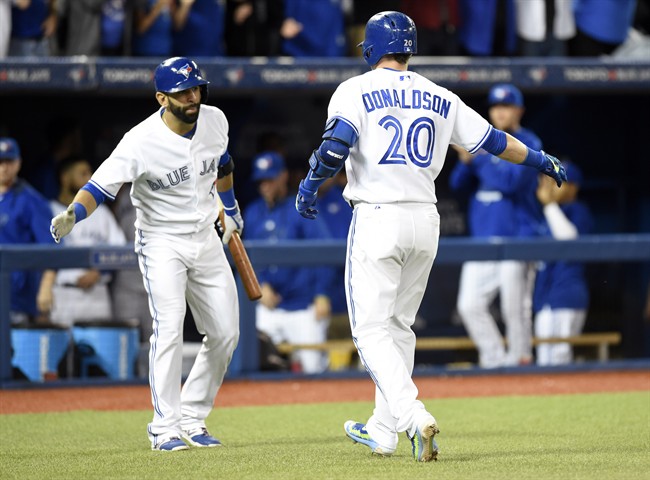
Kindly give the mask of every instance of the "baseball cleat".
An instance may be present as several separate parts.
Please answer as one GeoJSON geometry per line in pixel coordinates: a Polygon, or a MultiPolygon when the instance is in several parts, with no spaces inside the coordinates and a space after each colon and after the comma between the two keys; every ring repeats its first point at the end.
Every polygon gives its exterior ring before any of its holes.
{"type": "Polygon", "coordinates": [[[163,451],[173,451],[188,450],[189,448],[186,443],[181,440],[181,439],[177,437],[173,437],[153,447],[152,450],[163,451]]]}
{"type": "Polygon", "coordinates": [[[369,447],[374,455],[389,456],[394,452],[382,448],[378,443],[373,440],[367,432],[364,424],[350,420],[345,422],[344,429],[346,434],[355,444],[360,443],[369,447]]]}
{"type": "Polygon", "coordinates": [[[416,429],[414,436],[409,438],[412,444],[412,451],[414,459],[419,462],[424,462],[437,461],[438,450],[438,446],[433,437],[440,432],[435,421],[436,420],[431,420],[416,429]]]}
{"type": "Polygon", "coordinates": [[[183,437],[192,445],[198,447],[213,447],[222,446],[221,442],[217,439],[209,434],[205,426],[191,431],[184,432],[183,437]]]}

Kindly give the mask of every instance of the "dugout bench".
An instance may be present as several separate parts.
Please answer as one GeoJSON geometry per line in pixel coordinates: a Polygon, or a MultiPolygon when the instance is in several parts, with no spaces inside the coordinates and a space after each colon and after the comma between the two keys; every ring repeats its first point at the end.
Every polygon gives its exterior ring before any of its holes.
{"type": "MultiPolygon", "coordinates": [[[[580,335],[562,338],[557,337],[541,338],[533,337],[533,346],[545,343],[568,343],[574,346],[580,346],[595,347],[597,356],[599,362],[605,362],[609,360],[609,346],[620,345],[622,335],[618,332],[600,332],[598,333],[584,333],[580,335]]],[[[357,350],[352,340],[329,340],[325,342],[314,344],[298,344],[282,343],[276,346],[281,354],[289,354],[300,349],[305,349],[325,351],[330,355],[334,354],[350,356],[357,350]]],[[[421,337],[416,340],[416,350],[469,350],[476,349],[474,342],[468,337],[421,337]]]]}

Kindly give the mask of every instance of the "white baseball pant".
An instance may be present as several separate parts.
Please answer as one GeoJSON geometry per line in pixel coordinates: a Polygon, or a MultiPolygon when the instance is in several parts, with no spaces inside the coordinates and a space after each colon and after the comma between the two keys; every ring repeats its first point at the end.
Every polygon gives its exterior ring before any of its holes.
{"type": "MultiPolygon", "coordinates": [[[[565,337],[579,335],[582,331],[586,317],[586,310],[582,309],[552,309],[547,305],[535,315],[535,335],[540,338],[565,337]]],[[[537,360],[538,365],[560,365],[572,363],[573,358],[573,352],[570,343],[545,343],[539,344],[536,348],[537,360]]]]}
{"type": "Polygon", "coordinates": [[[210,226],[199,233],[187,234],[138,233],[136,248],[153,319],[153,333],[150,340],[149,375],[154,415],[148,427],[149,438],[154,446],[186,431],[205,426],[205,419],[211,411],[239,337],[239,309],[235,281],[216,230],[210,226]],[[183,327],[187,301],[190,306],[197,329],[204,336],[202,346],[181,391],[183,327]]]}
{"type": "Polygon", "coordinates": [[[414,366],[416,335],[411,329],[423,297],[432,265],[437,252],[440,226],[440,218],[434,204],[412,204],[360,204],[355,206],[348,239],[345,282],[352,336],[358,350],[360,358],[376,385],[374,413],[366,423],[367,432],[387,451],[395,450],[397,443],[397,432],[407,431],[412,436],[417,426],[432,416],[417,398],[418,390],[411,377],[414,366]]]}
{"type": "Polygon", "coordinates": [[[457,308],[468,334],[476,345],[479,353],[479,365],[484,368],[493,368],[509,365],[518,365],[520,361],[532,359],[532,292],[535,272],[529,263],[516,261],[472,261],[463,263],[459,285],[457,308]],[[505,326],[508,350],[504,348],[503,341],[496,322],[489,309],[497,294],[500,296],[500,308],[505,326]]]}

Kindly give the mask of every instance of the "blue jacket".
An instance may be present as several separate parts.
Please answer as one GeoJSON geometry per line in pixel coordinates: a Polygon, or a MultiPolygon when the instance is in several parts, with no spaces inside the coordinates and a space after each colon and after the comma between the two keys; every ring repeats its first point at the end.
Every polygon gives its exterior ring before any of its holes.
{"type": "MultiPolygon", "coordinates": [[[[22,179],[18,180],[5,194],[0,194],[0,245],[14,244],[32,244],[36,243],[51,244],[55,243],[50,234],[49,229],[52,216],[47,200],[22,179]]],[[[22,312],[31,315],[37,315],[36,296],[40,285],[41,273],[33,271],[16,271],[11,273],[11,311],[22,312]]]]}
{"type": "Polygon", "coordinates": [[[628,31],[632,23],[636,6],[636,0],[574,0],[574,8],[576,27],[590,37],[602,42],[612,44],[619,44],[624,42],[627,37],[628,31]]]}
{"type": "MultiPolygon", "coordinates": [[[[246,240],[266,240],[270,243],[280,243],[285,240],[304,240],[327,239],[331,238],[323,220],[319,218],[313,220],[305,219],[295,212],[294,199],[289,196],[276,204],[273,208],[269,208],[264,199],[259,199],[251,203],[244,212],[244,235],[246,240]]],[[[315,296],[321,294],[330,296],[328,290],[332,281],[333,269],[324,267],[280,267],[273,265],[255,270],[260,283],[269,283],[282,298],[278,308],[291,311],[306,309],[313,301],[315,296]]]]}
{"type": "MultiPolygon", "coordinates": [[[[497,12],[498,0],[460,0],[460,7],[462,23],[459,29],[459,38],[462,44],[469,54],[475,56],[490,56],[494,53],[495,27],[497,19],[497,12]]],[[[505,46],[507,51],[514,54],[516,49],[516,31],[515,8],[513,0],[505,0],[505,46]]]]}
{"type": "MultiPolygon", "coordinates": [[[[352,209],[342,196],[343,188],[335,184],[317,200],[317,208],[319,211],[319,217],[325,221],[332,237],[336,239],[346,239],[348,234],[353,212],[352,209]]],[[[345,292],[344,280],[345,270],[344,266],[339,266],[335,271],[332,283],[329,289],[329,294],[333,313],[343,313],[347,312],[347,304],[345,292]]]]}
{"type": "MultiPolygon", "coordinates": [[[[147,31],[142,34],[133,31],[133,54],[139,56],[171,56],[173,48],[172,35],[173,29],[171,11],[168,9],[159,14],[154,22],[147,31]]],[[[151,11],[158,0],[147,0],[148,4],[145,10],[147,12],[151,11]]]]}
{"type": "Polygon", "coordinates": [[[190,57],[224,56],[225,52],[224,45],[225,17],[225,2],[214,0],[195,0],[183,29],[174,33],[174,50],[176,55],[190,57]]]}
{"type": "Polygon", "coordinates": [[[12,6],[11,15],[12,13],[11,34],[12,37],[22,39],[41,39],[43,36],[42,25],[49,14],[49,7],[45,0],[32,0],[28,8],[23,10],[15,6],[12,6]]]}
{"type": "MultiPolygon", "coordinates": [[[[538,171],[532,168],[513,164],[484,152],[473,158],[471,164],[457,163],[450,176],[450,188],[455,191],[473,191],[468,208],[468,224],[470,236],[484,238],[497,236],[508,237],[520,236],[527,237],[542,234],[545,221],[542,208],[536,197],[536,191],[538,171]]],[[[541,142],[537,136],[529,130],[522,128],[512,134],[529,147],[537,150],[541,149],[541,142]]]]}
{"type": "Polygon", "coordinates": [[[293,38],[283,41],[284,54],[296,57],[313,57],[317,56],[330,57],[339,57],[345,55],[345,45],[344,16],[340,0],[285,0],[285,18],[293,18],[304,26],[302,31],[293,38]]]}
{"type": "MultiPolygon", "coordinates": [[[[560,261],[562,262],[542,263],[537,274],[533,299],[533,308],[535,313],[547,305],[553,309],[565,308],[572,309],[587,309],[589,301],[589,293],[583,263],[560,261]]],[[[593,220],[590,210],[584,203],[577,201],[559,206],[567,217],[577,228],[579,235],[584,235],[590,233],[593,227],[593,220]]],[[[547,235],[551,235],[550,229],[546,223],[547,235]]]]}

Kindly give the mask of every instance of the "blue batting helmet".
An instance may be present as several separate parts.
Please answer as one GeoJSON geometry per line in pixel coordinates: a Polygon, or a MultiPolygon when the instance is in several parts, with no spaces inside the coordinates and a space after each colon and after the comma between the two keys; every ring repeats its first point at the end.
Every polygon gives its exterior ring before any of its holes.
{"type": "Polygon", "coordinates": [[[507,105],[513,105],[519,107],[523,107],[524,105],[522,92],[518,88],[511,84],[498,84],[492,87],[488,95],[488,103],[490,106],[498,104],[507,105]]]}
{"type": "Polygon", "coordinates": [[[172,57],[162,62],[156,69],[154,73],[154,83],[156,91],[167,93],[176,93],[199,85],[201,89],[201,102],[205,103],[208,93],[207,86],[209,82],[203,78],[202,74],[197,64],[193,61],[185,57],[172,57]]]}
{"type": "Polygon", "coordinates": [[[362,47],[362,54],[364,59],[371,67],[378,63],[382,56],[389,54],[417,54],[417,33],[415,24],[411,18],[401,12],[391,11],[385,11],[377,14],[370,18],[366,25],[365,32],[365,40],[357,46],[362,47]]]}

